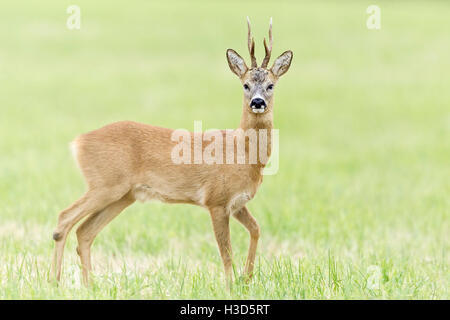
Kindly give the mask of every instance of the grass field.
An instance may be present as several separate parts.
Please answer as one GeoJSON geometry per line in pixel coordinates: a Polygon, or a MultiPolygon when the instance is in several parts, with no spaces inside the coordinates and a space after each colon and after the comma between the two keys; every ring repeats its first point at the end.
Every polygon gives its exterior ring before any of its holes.
{"type": "MultiPolygon", "coordinates": [[[[296,299],[449,299],[450,163],[450,4],[444,1],[343,1],[266,3],[141,1],[3,1],[0,7],[0,299],[175,299],[179,298],[296,299]],[[238,279],[229,293],[226,289],[222,266],[207,211],[189,205],[136,204],[126,210],[100,234],[93,245],[94,283],[88,290],[79,283],[81,275],[74,233],[69,236],[61,286],[46,282],[53,248],[52,232],[59,212],[84,193],[84,183],[69,153],[68,143],[77,135],[117,120],[132,120],[167,127],[193,129],[194,120],[203,120],[203,128],[235,128],[240,122],[242,94],[240,83],[228,68],[224,50],[232,47],[247,59],[245,15],[251,16],[259,61],[263,54],[262,38],[266,35],[269,17],[274,16],[274,57],[289,48],[295,53],[290,71],[280,81],[275,92],[275,127],[280,130],[280,170],[275,176],[267,176],[249,208],[262,227],[255,276],[248,286],[238,279]],[[381,30],[366,29],[366,8],[373,3],[381,7],[381,30]],[[78,4],[81,9],[81,30],[66,29],[67,5],[78,4]]],[[[248,243],[248,233],[233,219],[231,229],[237,279],[243,267],[248,243]]]]}

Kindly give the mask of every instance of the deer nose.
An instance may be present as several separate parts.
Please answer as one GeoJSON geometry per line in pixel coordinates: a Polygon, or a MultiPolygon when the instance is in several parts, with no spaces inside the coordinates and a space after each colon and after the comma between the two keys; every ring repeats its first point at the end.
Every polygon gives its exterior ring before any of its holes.
{"type": "Polygon", "coordinates": [[[256,99],[252,99],[250,107],[251,106],[253,108],[259,109],[263,107],[264,106],[265,108],[266,104],[265,101],[261,98],[254,98],[256,99]]]}

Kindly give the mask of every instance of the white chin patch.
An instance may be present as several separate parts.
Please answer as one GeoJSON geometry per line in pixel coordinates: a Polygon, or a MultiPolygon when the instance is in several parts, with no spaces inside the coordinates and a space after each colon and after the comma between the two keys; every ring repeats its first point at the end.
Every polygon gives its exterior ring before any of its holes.
{"type": "Polygon", "coordinates": [[[261,108],[257,109],[258,108],[252,108],[252,112],[257,114],[259,113],[263,113],[265,110],[265,108],[261,108]]]}

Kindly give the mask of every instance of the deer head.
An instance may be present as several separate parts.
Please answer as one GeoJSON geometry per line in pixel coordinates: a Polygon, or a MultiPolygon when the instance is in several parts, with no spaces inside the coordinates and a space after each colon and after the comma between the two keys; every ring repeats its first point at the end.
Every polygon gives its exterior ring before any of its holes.
{"type": "Polygon", "coordinates": [[[249,18],[247,16],[248,32],[248,45],[251,61],[251,67],[248,68],[243,58],[237,52],[232,49],[228,49],[226,54],[229,66],[232,72],[236,74],[240,79],[243,86],[244,94],[244,108],[250,113],[255,114],[259,114],[272,111],[273,105],[273,91],[278,80],[282,75],[288,71],[292,60],[293,54],[290,50],[284,52],[277,58],[270,69],[267,68],[271,55],[273,41],[272,34],[272,19],[270,19],[269,32],[269,41],[268,45],[264,37],[265,56],[260,67],[257,66],[255,55],[255,43],[252,36],[249,18]]]}

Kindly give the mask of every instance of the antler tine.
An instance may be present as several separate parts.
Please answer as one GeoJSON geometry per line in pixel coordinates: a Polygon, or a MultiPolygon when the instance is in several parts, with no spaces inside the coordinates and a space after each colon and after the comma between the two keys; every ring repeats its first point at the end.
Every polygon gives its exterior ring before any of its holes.
{"type": "Polygon", "coordinates": [[[257,64],[255,56],[255,43],[251,33],[251,29],[249,17],[247,15],[248,33],[248,47],[250,55],[251,61],[251,66],[252,68],[256,68],[257,66],[257,64]]]}
{"type": "Polygon", "coordinates": [[[272,18],[270,19],[269,32],[269,46],[267,45],[266,38],[264,38],[265,56],[265,57],[261,65],[261,68],[266,68],[269,62],[271,55],[272,47],[273,43],[272,32],[272,18]]]}

